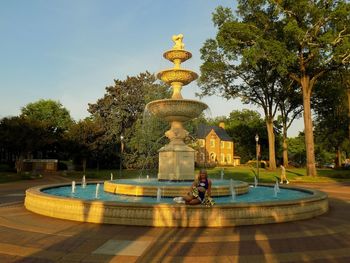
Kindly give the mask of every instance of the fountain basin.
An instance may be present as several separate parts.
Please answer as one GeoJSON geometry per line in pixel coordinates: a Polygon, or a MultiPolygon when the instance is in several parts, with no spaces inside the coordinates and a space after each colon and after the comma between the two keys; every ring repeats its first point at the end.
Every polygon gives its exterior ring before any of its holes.
{"type": "Polygon", "coordinates": [[[164,119],[169,122],[177,121],[184,122],[190,120],[199,116],[204,110],[209,107],[204,103],[199,101],[183,99],[163,99],[159,100],[153,101],[147,104],[146,108],[153,114],[159,118],[164,119]]]}
{"type": "Polygon", "coordinates": [[[288,188],[310,194],[305,197],[292,200],[285,200],[261,202],[225,203],[221,204],[217,204],[212,207],[196,206],[188,206],[181,204],[155,203],[149,203],[135,202],[131,203],[111,201],[89,200],[84,200],[68,197],[56,196],[43,192],[46,189],[65,186],[70,187],[68,184],[58,184],[30,188],[26,191],[25,206],[30,211],[43,215],[58,218],[84,222],[114,224],[162,227],[224,227],[229,226],[277,223],[311,218],[322,214],[328,211],[328,199],[325,193],[315,190],[288,188]]]}
{"type": "MultiPolygon", "coordinates": [[[[192,182],[168,182],[164,181],[160,182],[154,179],[145,179],[141,180],[137,179],[133,180],[131,179],[120,179],[122,180],[110,181],[104,181],[104,191],[109,193],[126,195],[141,196],[157,196],[157,191],[159,187],[162,191],[162,196],[168,196],[172,197],[177,196],[184,196],[188,193],[191,186],[192,182]]],[[[227,196],[231,194],[230,189],[230,181],[226,180],[224,181],[218,180],[214,180],[212,188],[212,197],[221,196],[227,196]]],[[[249,190],[249,184],[245,182],[239,181],[233,181],[235,192],[237,195],[246,194],[249,190]]]]}
{"type": "Polygon", "coordinates": [[[157,78],[170,85],[173,83],[181,83],[182,85],[186,85],[198,78],[198,74],[190,70],[184,69],[179,69],[171,68],[173,69],[169,69],[161,71],[157,74],[157,78]]]}

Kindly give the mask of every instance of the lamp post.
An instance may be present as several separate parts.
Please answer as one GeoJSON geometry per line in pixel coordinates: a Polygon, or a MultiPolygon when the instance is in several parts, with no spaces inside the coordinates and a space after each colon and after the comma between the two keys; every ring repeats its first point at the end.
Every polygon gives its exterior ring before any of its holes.
{"type": "Polygon", "coordinates": [[[257,133],[255,137],[256,145],[256,160],[257,174],[257,178],[259,181],[259,143],[258,145],[259,141],[259,137],[257,133]]]}
{"type": "Polygon", "coordinates": [[[122,159],[123,159],[122,157],[124,149],[124,144],[123,140],[124,138],[122,134],[120,137],[121,146],[120,151],[120,167],[119,165],[120,178],[122,175],[122,159]]]}

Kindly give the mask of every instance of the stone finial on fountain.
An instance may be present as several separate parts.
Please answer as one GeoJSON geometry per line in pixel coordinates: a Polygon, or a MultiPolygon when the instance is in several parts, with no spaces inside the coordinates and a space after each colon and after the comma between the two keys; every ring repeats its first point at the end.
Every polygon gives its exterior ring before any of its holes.
{"type": "Polygon", "coordinates": [[[173,35],[172,38],[173,42],[174,40],[175,46],[174,44],[173,49],[178,50],[183,50],[185,45],[184,44],[182,41],[183,41],[183,36],[184,38],[183,34],[179,34],[177,35],[173,35]]]}

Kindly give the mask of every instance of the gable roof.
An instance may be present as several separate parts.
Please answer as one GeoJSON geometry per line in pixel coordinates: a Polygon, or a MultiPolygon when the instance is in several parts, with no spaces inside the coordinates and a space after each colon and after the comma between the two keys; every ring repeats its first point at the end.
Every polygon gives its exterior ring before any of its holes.
{"type": "Polygon", "coordinates": [[[203,139],[209,134],[211,130],[215,130],[214,131],[220,139],[220,140],[225,141],[233,141],[231,137],[227,134],[226,130],[220,127],[216,126],[208,126],[203,124],[199,124],[197,132],[197,138],[199,139],[203,139]]]}

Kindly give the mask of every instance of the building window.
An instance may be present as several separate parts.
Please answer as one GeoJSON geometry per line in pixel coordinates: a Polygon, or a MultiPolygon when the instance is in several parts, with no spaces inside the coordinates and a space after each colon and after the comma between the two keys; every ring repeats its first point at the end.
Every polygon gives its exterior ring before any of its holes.
{"type": "Polygon", "coordinates": [[[224,146],[224,141],[221,141],[221,147],[223,150],[224,146]]]}
{"type": "Polygon", "coordinates": [[[224,163],[225,161],[225,156],[222,152],[221,154],[221,163],[224,163]]]}
{"type": "Polygon", "coordinates": [[[213,152],[211,152],[210,155],[210,161],[212,162],[216,162],[216,154],[213,152]]]}
{"type": "Polygon", "coordinates": [[[199,139],[199,143],[200,147],[205,147],[205,140],[203,139],[199,139]]]}
{"type": "Polygon", "coordinates": [[[231,156],[229,153],[226,157],[227,161],[227,163],[231,163],[231,156]]]}
{"type": "Polygon", "coordinates": [[[210,139],[210,145],[211,147],[215,147],[215,139],[210,139]]]}
{"type": "Polygon", "coordinates": [[[205,154],[204,153],[200,153],[200,160],[204,162],[205,160],[205,154]]]}
{"type": "Polygon", "coordinates": [[[231,142],[227,142],[227,149],[231,149],[231,142]]]}

